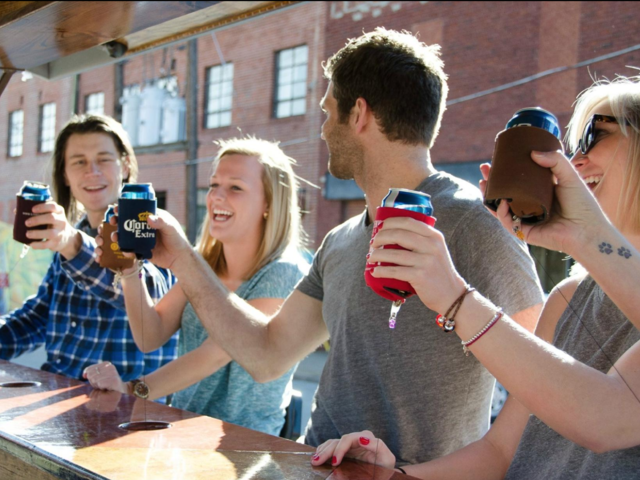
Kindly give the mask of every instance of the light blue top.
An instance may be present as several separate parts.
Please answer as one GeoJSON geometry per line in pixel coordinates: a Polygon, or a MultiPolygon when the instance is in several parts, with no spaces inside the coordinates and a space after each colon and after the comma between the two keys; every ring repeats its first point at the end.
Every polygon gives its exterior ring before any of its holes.
{"type": "MultiPolygon", "coordinates": [[[[236,361],[232,361],[212,375],[195,384],[175,394],[172,406],[278,436],[283,425],[285,409],[289,404],[291,395],[291,380],[297,364],[280,378],[267,383],[257,383],[236,361]]],[[[280,257],[259,270],[251,279],[242,283],[235,293],[246,301],[263,298],[286,298],[293,290],[298,282],[307,271],[308,265],[302,258],[296,255],[280,257]]],[[[190,303],[187,303],[182,318],[178,352],[181,356],[201,345],[208,335],[198,319],[190,303]]]]}

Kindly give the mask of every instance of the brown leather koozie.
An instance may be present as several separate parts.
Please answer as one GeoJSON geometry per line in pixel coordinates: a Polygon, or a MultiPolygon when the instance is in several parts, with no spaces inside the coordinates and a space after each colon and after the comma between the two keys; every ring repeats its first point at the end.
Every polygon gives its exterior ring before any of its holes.
{"type": "Polygon", "coordinates": [[[552,172],[547,168],[537,165],[531,158],[531,151],[554,151],[563,149],[560,140],[546,130],[531,126],[518,126],[504,130],[497,135],[491,167],[491,171],[487,183],[484,200],[485,205],[496,211],[500,199],[507,199],[510,203],[511,213],[521,218],[522,223],[532,224],[541,223],[548,220],[554,196],[554,188],[552,172]]]}
{"type": "Polygon", "coordinates": [[[25,200],[22,196],[17,195],[16,213],[14,221],[13,235],[13,239],[27,245],[40,240],[31,239],[26,236],[27,230],[46,230],[49,225],[43,225],[29,228],[25,225],[25,221],[29,218],[33,216],[32,209],[34,206],[46,202],[42,201],[25,200]]]}
{"type": "Polygon", "coordinates": [[[102,222],[102,237],[104,241],[102,249],[103,252],[99,264],[105,268],[109,268],[114,270],[131,268],[134,263],[134,259],[125,257],[121,251],[117,243],[111,240],[111,233],[116,232],[118,227],[112,225],[107,222],[102,222]]]}

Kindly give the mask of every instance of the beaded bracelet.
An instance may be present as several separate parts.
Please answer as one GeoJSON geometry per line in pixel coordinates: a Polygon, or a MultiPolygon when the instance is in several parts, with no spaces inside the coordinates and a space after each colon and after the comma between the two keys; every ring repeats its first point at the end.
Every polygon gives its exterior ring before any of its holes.
{"type": "Polygon", "coordinates": [[[458,312],[466,295],[474,291],[476,289],[465,284],[465,290],[453,303],[449,308],[444,315],[439,314],[436,318],[436,324],[446,332],[444,333],[451,333],[455,328],[455,316],[458,312]],[[451,313],[451,316],[448,315],[451,313]]]}
{"type": "Polygon", "coordinates": [[[495,314],[491,320],[477,333],[467,341],[462,341],[463,350],[466,356],[468,356],[470,352],[468,348],[474,343],[480,339],[490,328],[498,322],[503,315],[503,311],[501,307],[495,314]]]}

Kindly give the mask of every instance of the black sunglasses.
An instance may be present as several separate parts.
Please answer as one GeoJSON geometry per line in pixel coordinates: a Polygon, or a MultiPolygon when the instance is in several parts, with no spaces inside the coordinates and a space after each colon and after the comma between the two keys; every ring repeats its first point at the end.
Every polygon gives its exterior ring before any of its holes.
{"type": "Polygon", "coordinates": [[[594,114],[586,125],[581,138],[578,143],[575,153],[579,149],[583,155],[585,154],[595,145],[596,135],[595,127],[597,122],[611,123],[618,124],[618,120],[613,116],[597,114],[594,114]]]}

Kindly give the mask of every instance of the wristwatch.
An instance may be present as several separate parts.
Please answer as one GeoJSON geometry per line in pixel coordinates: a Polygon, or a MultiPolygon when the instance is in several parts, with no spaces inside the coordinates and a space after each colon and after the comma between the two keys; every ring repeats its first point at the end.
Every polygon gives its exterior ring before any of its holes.
{"type": "Polygon", "coordinates": [[[149,397],[150,390],[147,384],[143,382],[143,381],[139,379],[131,380],[132,391],[133,395],[137,396],[138,398],[145,399],[149,397]]]}

